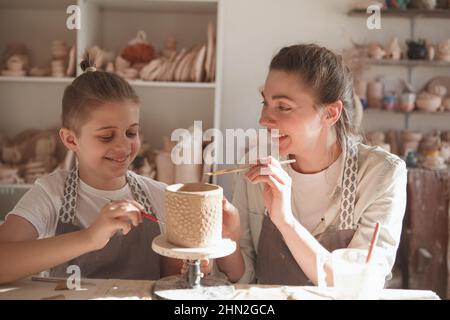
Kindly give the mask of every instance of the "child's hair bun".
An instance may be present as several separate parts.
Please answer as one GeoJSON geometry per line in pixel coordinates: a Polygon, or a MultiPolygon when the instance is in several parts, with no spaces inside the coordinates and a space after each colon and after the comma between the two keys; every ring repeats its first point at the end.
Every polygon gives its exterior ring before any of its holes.
{"type": "Polygon", "coordinates": [[[95,58],[92,53],[90,53],[86,51],[83,56],[83,58],[81,62],[80,61],[80,66],[83,72],[92,71],[96,71],[95,58]]]}

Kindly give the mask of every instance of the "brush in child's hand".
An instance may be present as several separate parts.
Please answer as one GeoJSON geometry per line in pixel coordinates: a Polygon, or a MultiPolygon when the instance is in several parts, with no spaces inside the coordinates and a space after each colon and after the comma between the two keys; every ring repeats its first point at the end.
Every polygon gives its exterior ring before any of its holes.
{"type": "Polygon", "coordinates": [[[161,220],[157,218],[155,214],[148,213],[143,211],[141,211],[141,213],[142,217],[143,217],[150,220],[154,222],[162,223],[164,224],[161,220]]]}

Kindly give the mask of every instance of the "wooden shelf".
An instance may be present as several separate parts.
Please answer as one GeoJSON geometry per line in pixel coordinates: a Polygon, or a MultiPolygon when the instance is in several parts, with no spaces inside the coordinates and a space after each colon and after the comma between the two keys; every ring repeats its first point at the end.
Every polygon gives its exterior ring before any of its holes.
{"type": "MultiPolygon", "coordinates": [[[[435,18],[450,19],[450,10],[446,9],[423,10],[421,9],[408,9],[404,10],[400,9],[382,9],[381,12],[382,17],[401,18],[408,18],[412,19],[417,18],[435,18]]],[[[365,9],[354,9],[350,11],[349,10],[348,15],[352,17],[366,17],[369,15],[365,9]]]]}
{"type": "Polygon", "coordinates": [[[4,184],[0,183],[0,194],[5,193],[5,190],[9,190],[7,189],[14,190],[18,189],[21,190],[26,190],[30,189],[33,185],[34,184],[4,184]]]}
{"type": "MultiPolygon", "coordinates": [[[[201,89],[215,89],[216,85],[215,82],[172,82],[152,81],[136,80],[128,81],[132,86],[141,87],[169,88],[201,89]]],[[[0,76],[0,82],[17,82],[52,83],[70,83],[76,78],[72,77],[41,77],[21,76],[23,77],[0,76]]]]}
{"type": "Polygon", "coordinates": [[[125,1],[121,0],[90,0],[91,3],[99,8],[111,10],[146,11],[165,13],[215,13],[217,8],[218,0],[129,0],[125,1]]]}
{"type": "Polygon", "coordinates": [[[420,60],[389,60],[385,59],[381,60],[371,59],[363,59],[362,62],[367,63],[365,64],[384,66],[390,66],[413,67],[449,67],[450,69],[450,62],[443,61],[439,61],[435,60],[436,61],[420,60]]]}
{"type": "Polygon", "coordinates": [[[365,109],[363,114],[387,114],[385,115],[394,114],[402,114],[406,116],[420,115],[441,116],[450,116],[450,111],[440,111],[432,112],[420,111],[416,110],[409,112],[405,112],[398,110],[393,110],[393,111],[381,109],[365,109]]]}

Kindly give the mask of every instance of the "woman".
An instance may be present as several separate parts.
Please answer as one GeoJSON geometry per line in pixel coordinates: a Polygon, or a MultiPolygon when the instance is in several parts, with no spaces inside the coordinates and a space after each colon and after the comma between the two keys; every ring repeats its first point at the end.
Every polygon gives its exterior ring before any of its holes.
{"type": "MultiPolygon", "coordinates": [[[[317,257],[326,255],[338,248],[356,248],[367,249],[377,221],[381,224],[377,248],[386,257],[386,275],[392,269],[399,243],[406,202],[406,187],[407,175],[405,163],[396,156],[376,147],[370,147],[360,143],[353,122],[355,108],[351,75],[340,57],[325,48],[312,45],[296,45],[284,48],[274,57],[262,92],[263,102],[260,124],[270,130],[278,129],[279,152],[281,156],[297,160],[294,164],[281,166],[278,160],[270,157],[247,172],[236,176],[233,205],[224,200],[224,236],[230,237],[238,243],[238,249],[231,255],[217,260],[217,266],[233,282],[293,285],[317,284],[317,257]]],[[[332,286],[332,267],[326,264],[326,283],[332,286]]]]}

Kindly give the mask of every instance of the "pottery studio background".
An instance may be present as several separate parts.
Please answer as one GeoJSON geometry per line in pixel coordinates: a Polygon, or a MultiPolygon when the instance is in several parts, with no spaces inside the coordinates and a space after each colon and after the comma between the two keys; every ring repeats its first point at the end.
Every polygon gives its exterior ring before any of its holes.
{"type": "MultiPolygon", "coordinates": [[[[98,64],[129,79],[141,98],[144,145],[139,158],[131,169],[169,183],[200,178],[203,168],[175,167],[168,162],[171,145],[167,138],[175,128],[190,128],[196,120],[201,120],[203,128],[236,129],[257,128],[260,109],[259,89],[264,81],[271,57],[283,46],[301,42],[315,42],[342,53],[350,62],[355,75],[355,86],[364,108],[361,126],[366,133],[367,143],[379,145],[405,158],[410,165],[408,193],[408,206],[402,242],[395,273],[397,286],[433,290],[443,297],[447,295],[448,233],[448,170],[436,170],[447,166],[450,155],[450,99],[450,12],[447,1],[380,1],[380,5],[401,6],[409,2],[421,8],[393,12],[391,7],[381,13],[380,29],[367,26],[371,15],[365,12],[371,1],[339,0],[206,0],[202,1],[36,0],[0,0],[0,182],[0,221],[35,180],[58,166],[70,166],[71,161],[58,141],[54,130],[59,126],[60,102],[64,88],[81,72],[76,65],[85,49],[102,52],[98,64]],[[79,14],[82,20],[78,30],[75,18],[79,14]],[[187,55],[183,49],[193,49],[187,55]]],[[[226,196],[231,196],[231,178],[223,175],[214,181],[224,187],[226,196]]],[[[376,26],[377,21],[371,19],[369,25],[376,26]]]]}

